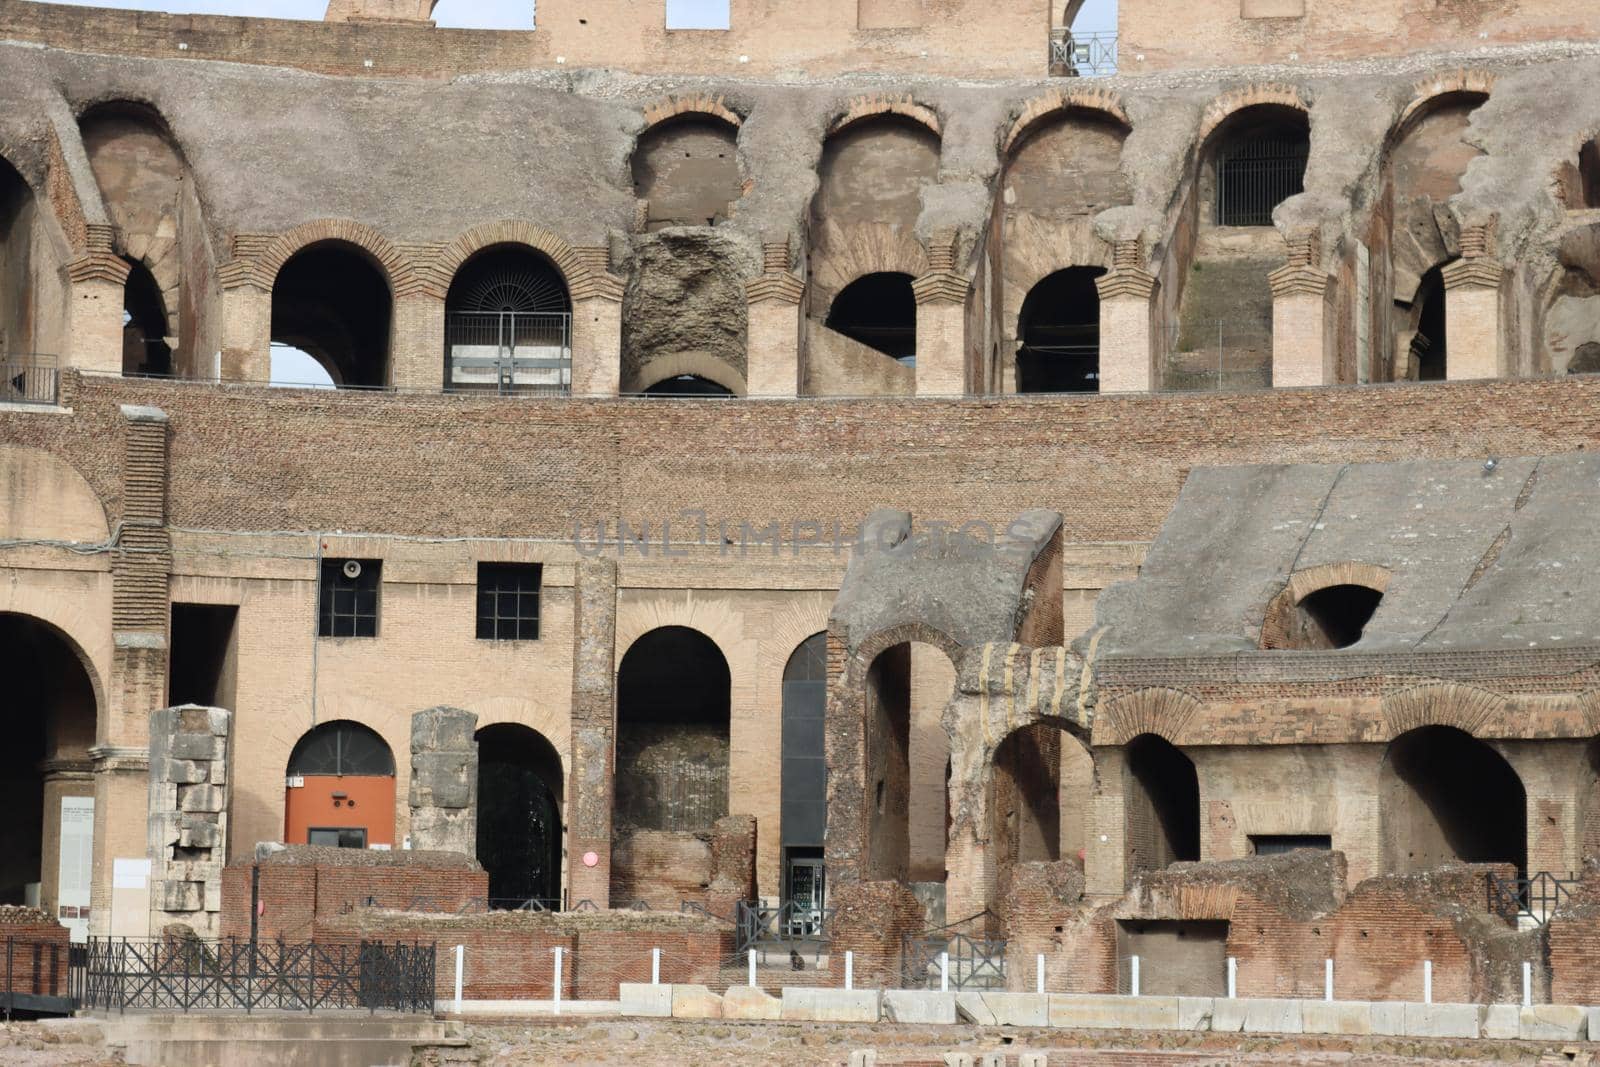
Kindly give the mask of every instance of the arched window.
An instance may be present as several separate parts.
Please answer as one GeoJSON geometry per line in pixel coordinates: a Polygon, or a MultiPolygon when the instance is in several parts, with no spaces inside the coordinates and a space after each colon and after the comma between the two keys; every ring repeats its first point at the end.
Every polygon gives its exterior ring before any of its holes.
{"type": "Polygon", "coordinates": [[[446,299],[446,388],[450,390],[486,389],[502,392],[564,393],[571,385],[571,297],[562,273],[547,256],[521,245],[501,245],[478,253],[458,270],[446,299]]]}
{"type": "Polygon", "coordinates": [[[552,911],[561,906],[562,810],[563,771],[559,755],[547,739],[525,725],[505,723],[487,726],[476,733],[479,756],[476,856],[488,872],[490,905],[494,908],[520,908],[533,903],[552,911]]]}
{"type": "Polygon", "coordinates": [[[1025,300],[1019,317],[1017,367],[1017,393],[1097,392],[1099,387],[1099,299],[1095,279],[1105,273],[1103,268],[1075,267],[1050,274],[1032,289],[1025,300]]]}
{"type": "Polygon", "coordinates": [[[338,241],[323,241],[301,250],[285,263],[275,279],[272,295],[271,341],[303,351],[320,364],[338,388],[381,387],[389,384],[389,351],[393,301],[387,279],[363,249],[338,241]]]}
{"type": "MultiPolygon", "coordinates": [[[[41,346],[37,337],[38,324],[35,318],[35,295],[29,266],[35,254],[34,225],[37,209],[31,187],[7,161],[0,157],[0,357],[19,358],[35,354],[41,346]]],[[[0,381],[0,397],[11,400],[13,390],[0,381]]],[[[20,389],[24,398],[30,390],[20,389]]]]}
{"type": "Polygon", "coordinates": [[[916,344],[916,302],[910,274],[885,272],[865,275],[844,288],[834,300],[825,323],[827,327],[909,366],[915,366],[916,344]]]}
{"type": "Polygon", "coordinates": [[[395,761],[389,745],[375,731],[357,722],[338,720],[314,727],[296,743],[286,767],[285,842],[355,849],[394,845],[395,761]]]}
{"type": "Polygon", "coordinates": [[[735,395],[731,390],[720,384],[696,375],[685,374],[664,379],[645,389],[642,395],[657,397],[731,397],[735,395]]]}
{"type": "Polygon", "coordinates": [[[1246,108],[1229,117],[1213,134],[1210,140],[1215,187],[1214,192],[1215,222],[1224,226],[1271,226],[1273,210],[1283,201],[1304,191],[1304,178],[1309,152],[1309,121],[1305,112],[1293,107],[1265,104],[1246,108]]]}
{"type": "Polygon", "coordinates": [[[1518,774],[1498,751],[1462,730],[1445,726],[1425,726],[1402,734],[1391,743],[1380,771],[1380,801],[1383,818],[1383,841],[1388,851],[1388,870],[1398,873],[1420,871],[1448,863],[1510,863],[1525,877],[1527,868],[1526,792],[1518,774]]]}
{"type": "Polygon", "coordinates": [[[161,292],[152,274],[143,264],[130,261],[130,270],[125,286],[123,345],[123,375],[167,376],[172,373],[172,351],[167,341],[168,319],[161,292]]]}
{"type": "Polygon", "coordinates": [[[1200,808],[1198,778],[1192,761],[1174,745],[1157,735],[1145,734],[1133,739],[1125,748],[1124,800],[1126,825],[1125,834],[1129,873],[1143,869],[1162,869],[1174,862],[1200,860],[1200,808]]]}
{"type": "Polygon", "coordinates": [[[635,196],[647,204],[645,229],[651,231],[671,226],[711,226],[728,219],[731,203],[741,198],[743,182],[737,152],[738,129],[723,118],[706,114],[684,114],[654,125],[640,138],[631,161],[635,196]]]}
{"type": "Polygon", "coordinates": [[[1578,166],[1578,194],[1576,206],[1586,209],[1600,208],[1600,141],[1591,140],[1580,150],[1578,166]]]}

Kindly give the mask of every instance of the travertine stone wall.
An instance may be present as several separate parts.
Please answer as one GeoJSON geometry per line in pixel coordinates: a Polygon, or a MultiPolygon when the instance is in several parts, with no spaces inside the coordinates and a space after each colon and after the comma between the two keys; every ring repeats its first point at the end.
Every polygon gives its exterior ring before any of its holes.
{"type": "Polygon", "coordinates": [[[412,719],[411,742],[411,779],[409,797],[412,847],[419,850],[456,852],[476,856],[478,755],[474,736],[478,719],[475,714],[458,709],[440,707],[417,713],[412,719]]]}
{"type": "Polygon", "coordinates": [[[152,933],[171,923],[185,923],[203,937],[218,936],[222,871],[226,861],[231,803],[230,744],[233,714],[225,709],[185,706],[158,710],[150,715],[149,812],[149,842],[152,933]]]}

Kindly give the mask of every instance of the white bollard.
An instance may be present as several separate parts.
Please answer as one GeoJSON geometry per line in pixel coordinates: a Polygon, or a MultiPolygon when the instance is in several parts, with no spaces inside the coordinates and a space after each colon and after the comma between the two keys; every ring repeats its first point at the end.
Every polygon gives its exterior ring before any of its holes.
{"type": "Polygon", "coordinates": [[[1045,958],[1042,953],[1037,955],[1036,960],[1036,992],[1039,994],[1045,994],[1045,958]]]}
{"type": "Polygon", "coordinates": [[[1333,959],[1329,958],[1325,960],[1325,1000],[1331,1003],[1334,999],[1334,964],[1333,959]]]}
{"type": "Polygon", "coordinates": [[[1233,957],[1227,957],[1227,999],[1235,999],[1237,996],[1237,960],[1233,957]]]}
{"type": "Polygon", "coordinates": [[[1131,995],[1137,998],[1140,994],[1140,956],[1134,955],[1130,957],[1131,965],[1131,995]]]}
{"type": "Polygon", "coordinates": [[[949,984],[949,960],[948,951],[940,953],[940,992],[948,992],[949,984]]]}
{"type": "Polygon", "coordinates": [[[461,1014],[463,1007],[464,961],[464,945],[458,944],[455,948],[454,1008],[456,1014],[461,1014]]]}
{"type": "Polygon", "coordinates": [[[1522,1006],[1527,1007],[1532,1007],[1532,983],[1531,962],[1525,960],[1522,965],[1522,1006]]]}
{"type": "Polygon", "coordinates": [[[1431,960],[1424,960],[1424,1004],[1432,1004],[1433,965],[1431,960]]]}
{"type": "Polygon", "coordinates": [[[845,954],[845,964],[844,981],[846,990],[853,990],[853,951],[847,950],[845,954]]]}
{"type": "Polygon", "coordinates": [[[755,949],[751,949],[748,953],[748,985],[753,988],[756,986],[757,956],[755,949]]]}
{"type": "Polygon", "coordinates": [[[652,971],[651,984],[657,987],[660,983],[661,949],[658,947],[652,949],[652,971]]]}
{"type": "Polygon", "coordinates": [[[553,1011],[555,1015],[561,1015],[563,958],[563,947],[557,947],[553,949],[554,955],[554,977],[553,1000],[553,1011]]]}

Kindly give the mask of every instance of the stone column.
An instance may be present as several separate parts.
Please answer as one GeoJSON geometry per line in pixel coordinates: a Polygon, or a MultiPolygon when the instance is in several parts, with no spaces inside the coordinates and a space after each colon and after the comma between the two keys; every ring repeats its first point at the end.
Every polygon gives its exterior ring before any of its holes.
{"type": "Polygon", "coordinates": [[[966,300],[970,290],[969,280],[956,272],[954,238],[946,237],[935,241],[929,251],[929,272],[912,282],[916,301],[916,395],[921,396],[963,396],[967,393],[965,339],[966,300]]]}
{"type": "Polygon", "coordinates": [[[151,932],[158,933],[169,923],[184,923],[205,939],[218,936],[221,905],[221,874],[227,858],[229,807],[229,744],[232,714],[223,709],[190,706],[157,710],[150,717],[148,854],[152,862],[150,881],[151,932]]]}
{"type": "Polygon", "coordinates": [[[1155,364],[1157,350],[1152,331],[1152,300],[1156,287],[1156,279],[1143,265],[1139,241],[1118,241],[1115,246],[1113,270],[1096,280],[1100,303],[1099,357],[1099,391],[1103,393],[1149,392],[1157,388],[1158,374],[1155,364]]]}
{"type": "Polygon", "coordinates": [[[128,263],[111,251],[111,226],[91,224],[89,228],[89,248],[68,265],[69,305],[65,366],[89,373],[121,375],[123,366],[123,322],[126,280],[131,269],[128,263]]]}
{"type": "Polygon", "coordinates": [[[1329,302],[1331,277],[1320,265],[1320,240],[1314,232],[1292,241],[1289,263],[1268,275],[1273,297],[1272,342],[1272,383],[1274,387],[1311,386],[1333,384],[1336,377],[1336,354],[1328,344],[1329,302]]]}
{"type": "Polygon", "coordinates": [[[574,397],[616,397],[620,391],[622,292],[622,281],[607,271],[610,256],[606,248],[586,248],[574,249],[583,266],[573,272],[570,282],[573,302],[571,392],[574,397]]]}
{"type": "Polygon", "coordinates": [[[790,245],[786,236],[782,242],[770,242],[764,245],[764,271],[762,277],[746,284],[748,305],[747,395],[751,397],[794,397],[799,395],[801,382],[799,350],[801,322],[800,305],[804,292],[804,283],[790,271],[790,245]]]}
{"type": "Polygon", "coordinates": [[[271,292],[247,281],[223,289],[221,304],[221,356],[218,370],[221,380],[265,383],[271,378],[271,292]]]}
{"type": "Polygon", "coordinates": [[[1487,224],[1462,229],[1461,241],[1463,257],[1440,270],[1445,291],[1446,375],[1448,381],[1499,378],[1505,371],[1501,357],[1500,288],[1505,272],[1501,263],[1487,254],[1492,230],[1487,224]]]}
{"type": "Polygon", "coordinates": [[[603,909],[609,905],[614,771],[615,715],[615,646],[617,566],[613,560],[589,559],[576,564],[572,712],[567,855],[569,906],[587,899],[603,909]]]}
{"type": "Polygon", "coordinates": [[[390,382],[397,390],[438,392],[445,384],[444,369],[445,305],[443,296],[421,291],[396,297],[391,336],[390,382]]]}
{"type": "Polygon", "coordinates": [[[409,797],[411,837],[413,850],[455,852],[476,857],[478,753],[475,738],[477,715],[455,708],[437,707],[413,715],[411,735],[411,773],[409,797]]]}
{"type": "Polygon", "coordinates": [[[989,824],[989,788],[993,772],[992,747],[962,731],[951,738],[949,802],[952,819],[946,846],[946,918],[951,921],[962,920],[985,911],[993,903],[998,871],[989,824]]]}

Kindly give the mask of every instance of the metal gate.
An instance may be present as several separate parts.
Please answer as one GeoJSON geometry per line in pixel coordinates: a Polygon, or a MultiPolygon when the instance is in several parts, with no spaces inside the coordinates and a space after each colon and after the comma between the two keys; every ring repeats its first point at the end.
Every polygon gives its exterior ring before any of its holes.
{"type": "Polygon", "coordinates": [[[957,933],[941,933],[934,936],[906,937],[902,954],[902,984],[907,989],[940,989],[946,986],[953,990],[1003,990],[1006,985],[1006,941],[1002,939],[977,938],[957,933]]]}
{"type": "Polygon", "coordinates": [[[1304,175],[1308,158],[1309,146],[1306,140],[1250,139],[1234,146],[1218,157],[1216,223],[1225,226],[1268,226],[1272,224],[1272,211],[1283,201],[1304,191],[1304,175]]]}
{"type": "Polygon", "coordinates": [[[452,311],[446,317],[446,343],[449,360],[447,390],[485,389],[505,393],[564,394],[571,390],[571,314],[562,313],[452,311]]]}

